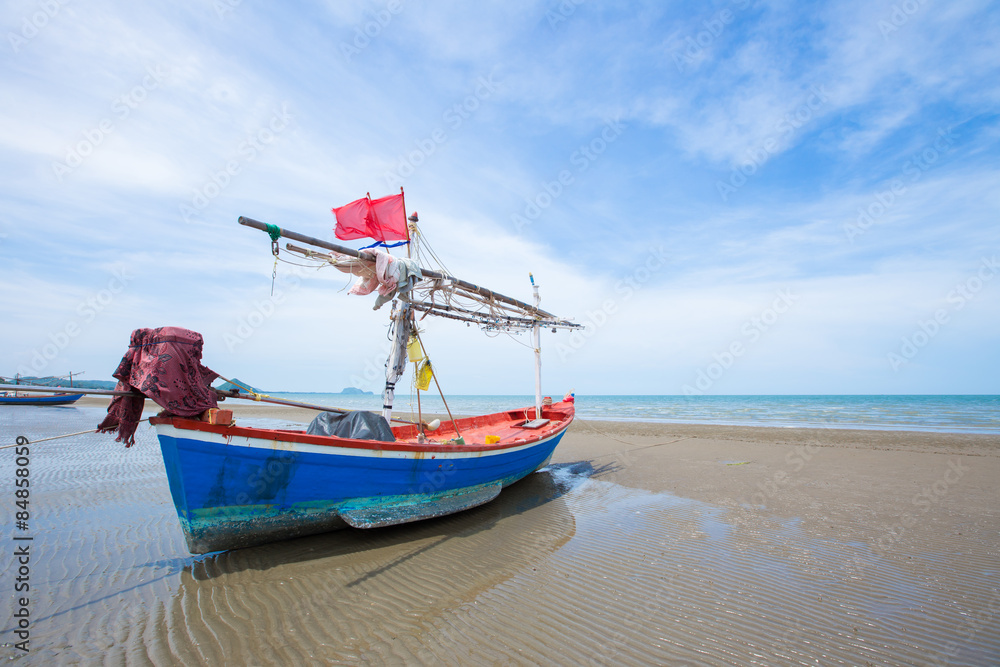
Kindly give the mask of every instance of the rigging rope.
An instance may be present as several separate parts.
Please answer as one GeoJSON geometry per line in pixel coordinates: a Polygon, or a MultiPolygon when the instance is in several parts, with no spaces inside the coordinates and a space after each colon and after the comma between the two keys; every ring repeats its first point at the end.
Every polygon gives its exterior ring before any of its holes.
{"type": "Polygon", "coordinates": [[[264,393],[259,393],[239,382],[231,380],[223,376],[219,375],[218,377],[231,384],[242,388],[251,396],[254,401],[259,401],[264,398],[274,398],[269,395],[264,393]]]}

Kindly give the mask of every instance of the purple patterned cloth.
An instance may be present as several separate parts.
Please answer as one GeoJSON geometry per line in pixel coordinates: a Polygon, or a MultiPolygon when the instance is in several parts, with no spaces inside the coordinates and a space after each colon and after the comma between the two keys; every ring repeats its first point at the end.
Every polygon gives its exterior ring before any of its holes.
{"type": "Polygon", "coordinates": [[[201,364],[203,338],[199,333],[176,327],[163,327],[154,329],[138,329],[132,332],[129,348],[113,375],[119,381],[115,390],[133,392],[128,396],[115,396],[108,409],[108,414],[98,427],[99,432],[118,431],[117,441],[123,441],[129,448],[134,442],[134,434],[141,417],[145,397],[149,397],[171,414],[184,417],[196,417],[208,409],[217,407],[217,397],[210,384],[219,375],[201,364]]]}

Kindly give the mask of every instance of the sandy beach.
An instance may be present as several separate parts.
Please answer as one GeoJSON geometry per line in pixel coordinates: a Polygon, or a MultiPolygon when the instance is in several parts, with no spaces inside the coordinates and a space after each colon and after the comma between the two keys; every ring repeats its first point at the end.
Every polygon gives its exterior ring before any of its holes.
{"type": "MultiPolygon", "coordinates": [[[[141,426],[136,447],[127,453],[108,436],[84,436],[75,447],[37,445],[39,503],[47,507],[37,584],[45,596],[36,611],[32,652],[28,658],[5,646],[4,654],[37,664],[113,663],[118,664],[727,664],[996,664],[1000,659],[1000,584],[996,572],[1000,548],[1000,437],[988,435],[577,421],[557,449],[551,468],[511,487],[486,506],[443,519],[372,531],[345,531],[195,558],[185,551],[152,431],[141,426]]],[[[310,420],[309,411],[230,401],[238,419],[310,420]]],[[[93,421],[107,400],[88,397],[76,412],[93,421]]]]}

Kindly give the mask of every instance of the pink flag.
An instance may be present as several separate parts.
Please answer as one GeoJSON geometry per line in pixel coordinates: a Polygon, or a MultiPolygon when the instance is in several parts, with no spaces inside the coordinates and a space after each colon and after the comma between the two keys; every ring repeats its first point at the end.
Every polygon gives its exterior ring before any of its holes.
{"type": "Polygon", "coordinates": [[[382,242],[389,240],[407,240],[407,231],[403,195],[399,194],[372,200],[366,197],[332,209],[337,219],[335,234],[338,239],[347,240],[369,237],[382,242]]]}

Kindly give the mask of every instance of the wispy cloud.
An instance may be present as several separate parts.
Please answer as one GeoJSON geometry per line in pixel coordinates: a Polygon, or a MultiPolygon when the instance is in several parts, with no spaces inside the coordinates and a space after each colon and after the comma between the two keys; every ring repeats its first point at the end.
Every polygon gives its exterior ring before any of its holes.
{"type": "MultiPolygon", "coordinates": [[[[706,6],[576,3],[568,14],[551,2],[410,4],[378,1],[273,9],[242,1],[194,6],[148,6],[101,0],[95,4],[61,3],[42,28],[26,29],[39,4],[10,2],[0,12],[9,39],[0,54],[6,104],[0,112],[0,254],[7,267],[0,309],[20,326],[0,330],[10,366],[25,363],[123,263],[136,273],[128,288],[52,361],[97,375],[111,372],[133,327],[180,324],[203,330],[215,364],[247,370],[259,385],[292,389],[339,389],[356,370],[337,350],[365,360],[379,353],[384,315],[341,293],[340,275],[304,278],[250,338],[231,348],[223,341],[269,295],[272,260],[267,236],[235,225],[242,214],[318,236],[332,234],[331,206],[396,189],[385,178],[404,167],[408,209],[419,211],[430,242],[457,274],[526,299],[528,270],[541,280],[546,306],[583,319],[617,297],[617,313],[570,358],[547,361],[547,376],[584,392],[676,392],[774,298],[775,290],[792,289],[802,299],[711,391],[813,391],[982,390],[999,369],[976,356],[995,337],[998,290],[985,291],[904,374],[887,372],[883,354],[984,255],[1000,249],[996,228],[999,68],[991,48],[1000,38],[1000,12],[988,1],[928,4],[851,1],[822,5],[740,0],[706,6]],[[627,300],[614,288],[660,245],[669,260],[627,300]],[[626,128],[594,159],[572,159],[614,121],[626,128]],[[327,359],[320,370],[295,361],[301,349],[316,349],[327,359]],[[525,228],[510,221],[533,203],[540,209],[525,228]],[[955,358],[981,370],[952,381],[955,358]],[[573,180],[552,197],[552,186],[567,169],[573,180]],[[954,132],[955,140],[935,148],[940,131],[954,132]],[[484,76],[496,84],[486,96],[477,91],[484,76]],[[289,116],[280,131],[270,125],[281,112],[289,116]]],[[[452,391],[516,391],[525,385],[523,347],[508,339],[481,363],[490,389],[465,375],[461,363],[441,360],[452,391]]],[[[447,353],[482,354],[467,330],[430,324],[447,353]]]]}

